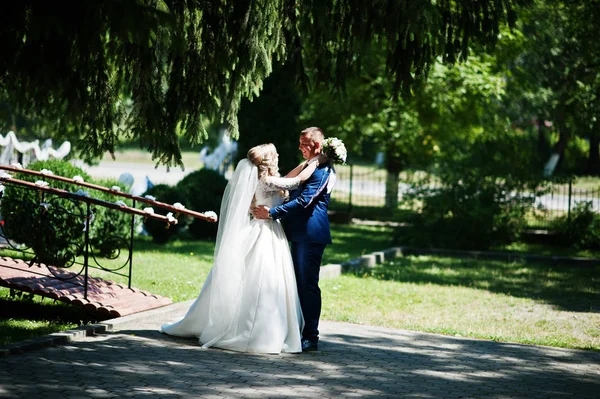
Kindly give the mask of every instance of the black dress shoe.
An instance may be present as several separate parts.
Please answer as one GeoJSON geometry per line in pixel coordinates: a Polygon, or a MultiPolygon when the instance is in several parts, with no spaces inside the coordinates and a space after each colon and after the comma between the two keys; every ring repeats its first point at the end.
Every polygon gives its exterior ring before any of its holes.
{"type": "Polygon", "coordinates": [[[316,351],[318,350],[318,341],[313,341],[306,339],[302,339],[301,343],[302,349],[303,352],[316,351]]]}

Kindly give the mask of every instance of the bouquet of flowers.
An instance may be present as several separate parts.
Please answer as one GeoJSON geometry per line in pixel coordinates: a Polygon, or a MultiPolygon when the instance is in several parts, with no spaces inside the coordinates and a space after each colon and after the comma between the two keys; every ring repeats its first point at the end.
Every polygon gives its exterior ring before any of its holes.
{"type": "Polygon", "coordinates": [[[345,165],[347,156],[347,151],[345,145],[342,140],[335,137],[331,137],[324,140],[323,145],[323,153],[334,163],[345,165]]]}

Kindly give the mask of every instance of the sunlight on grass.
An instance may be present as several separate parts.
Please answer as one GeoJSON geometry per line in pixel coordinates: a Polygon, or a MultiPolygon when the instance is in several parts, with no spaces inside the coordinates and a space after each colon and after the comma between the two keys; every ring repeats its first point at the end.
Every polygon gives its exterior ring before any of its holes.
{"type": "Polygon", "coordinates": [[[599,268],[582,271],[567,267],[454,259],[425,256],[410,257],[353,275],[344,275],[338,279],[322,280],[321,285],[323,296],[323,318],[327,319],[468,337],[563,347],[600,350],[600,338],[598,330],[600,323],[600,279],[599,268]]]}
{"type": "MultiPolygon", "coordinates": [[[[474,259],[461,259],[433,256],[407,256],[373,268],[320,281],[323,294],[323,319],[501,341],[600,350],[600,266],[581,267],[474,259]]],[[[176,240],[163,245],[154,244],[149,238],[136,238],[134,245],[133,272],[132,286],[171,298],[176,302],[196,298],[212,266],[214,242],[176,240]]],[[[334,244],[326,248],[323,264],[341,263],[368,253],[391,248],[392,229],[384,226],[334,225],[332,231],[334,244]]],[[[123,283],[127,279],[94,269],[90,274],[123,283]]],[[[125,253],[117,260],[122,264],[126,259],[125,253]]],[[[23,331],[28,332],[28,326],[22,326],[23,331]]]]}
{"type": "MultiPolygon", "coordinates": [[[[197,296],[212,266],[214,243],[207,241],[174,241],[161,245],[152,243],[149,238],[136,239],[134,247],[132,286],[160,295],[172,298],[176,302],[192,299],[197,296]]],[[[104,271],[94,270],[89,273],[97,277],[126,284],[127,278],[116,276],[104,271]]]]}

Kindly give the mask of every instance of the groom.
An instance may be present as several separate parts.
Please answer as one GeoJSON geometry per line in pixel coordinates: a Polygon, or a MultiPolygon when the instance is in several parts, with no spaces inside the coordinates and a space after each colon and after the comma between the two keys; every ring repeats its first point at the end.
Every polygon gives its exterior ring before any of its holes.
{"type": "MultiPolygon", "coordinates": [[[[272,208],[262,206],[254,209],[254,216],[263,219],[267,218],[284,220],[284,228],[288,239],[291,243],[291,252],[295,270],[298,292],[305,321],[305,325],[302,334],[302,351],[314,351],[318,349],[318,326],[321,310],[321,292],[319,286],[319,274],[321,261],[326,245],[331,243],[330,227],[327,212],[330,196],[335,180],[335,174],[330,164],[326,163],[318,166],[310,178],[305,181],[303,185],[291,192],[289,201],[279,206],[272,208]]],[[[316,126],[302,130],[299,141],[299,148],[303,157],[307,161],[314,159],[321,153],[324,139],[322,130],[316,126]]]]}

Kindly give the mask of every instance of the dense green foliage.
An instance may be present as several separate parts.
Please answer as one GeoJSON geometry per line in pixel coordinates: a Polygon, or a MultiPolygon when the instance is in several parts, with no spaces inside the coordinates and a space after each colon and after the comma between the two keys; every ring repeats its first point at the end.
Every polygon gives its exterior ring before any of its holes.
{"type": "MultiPolygon", "coordinates": [[[[169,241],[179,231],[185,227],[188,222],[186,216],[178,216],[178,224],[168,225],[163,222],[149,218],[145,219],[143,223],[146,231],[152,238],[155,243],[163,244],[169,241]]],[[[175,187],[165,184],[159,184],[150,187],[142,196],[152,196],[158,201],[172,205],[178,202],[185,205],[186,198],[184,194],[175,187]]],[[[166,215],[172,211],[159,207],[154,207],[154,213],[162,215],[166,215]]]]}
{"type": "Polygon", "coordinates": [[[265,81],[260,96],[252,101],[243,100],[239,115],[240,137],[238,141],[238,146],[237,160],[245,158],[248,150],[254,146],[265,143],[272,143],[276,145],[279,156],[279,168],[281,173],[285,174],[299,164],[300,154],[298,147],[298,140],[301,130],[307,126],[299,126],[297,120],[300,110],[300,97],[293,83],[293,71],[288,67],[279,66],[265,81]]]}
{"type": "Polygon", "coordinates": [[[238,137],[237,113],[242,98],[252,98],[260,92],[263,80],[271,73],[273,62],[283,61],[293,68],[295,79],[303,88],[321,82],[343,90],[347,78],[360,67],[363,49],[372,42],[385,43],[386,65],[393,82],[394,92],[407,92],[426,76],[432,62],[440,55],[451,62],[466,56],[471,44],[494,44],[502,23],[515,21],[514,7],[531,0],[487,0],[399,2],[375,1],[368,4],[349,0],[335,1],[310,0],[210,1],[169,0],[78,1],[72,0],[60,4],[38,1],[9,2],[3,5],[0,33],[0,97],[16,114],[41,118],[62,135],[69,131],[82,139],[77,146],[83,156],[95,158],[107,151],[113,152],[120,135],[135,137],[159,161],[169,165],[181,164],[178,134],[197,144],[207,137],[202,115],[227,124],[233,137],[238,137]]]}
{"type": "MultiPolygon", "coordinates": [[[[187,208],[200,212],[212,211],[219,214],[221,200],[227,184],[226,178],[214,170],[206,169],[201,169],[187,175],[174,186],[163,184],[156,185],[148,189],[144,195],[150,195],[158,201],[172,205],[178,202],[187,208]]],[[[163,244],[185,229],[193,239],[212,240],[216,238],[218,224],[195,218],[182,214],[177,217],[179,223],[166,228],[165,223],[150,219],[144,220],[144,227],[154,242],[163,244]]],[[[158,207],[154,207],[155,213],[165,215],[171,211],[158,207]]]]}
{"type": "MultiPolygon", "coordinates": [[[[227,184],[226,178],[214,170],[202,169],[191,173],[186,176],[177,184],[176,189],[181,192],[185,200],[184,204],[191,209],[201,212],[212,211],[219,214],[221,201],[227,184]]],[[[195,239],[209,239],[214,240],[216,237],[218,224],[199,219],[194,219],[189,226],[188,230],[191,236],[195,239]]]]}
{"type": "Polygon", "coordinates": [[[579,203],[571,210],[570,214],[566,215],[555,222],[553,227],[557,234],[560,244],[573,247],[577,249],[600,249],[600,216],[593,208],[592,201],[579,203]]]}
{"type": "MultiPolygon", "coordinates": [[[[84,242],[84,224],[87,210],[84,202],[67,199],[14,185],[8,184],[5,189],[2,199],[2,215],[4,222],[3,228],[8,238],[33,249],[39,261],[58,266],[67,264],[82,253],[84,242]]],[[[124,243],[120,240],[115,241],[114,237],[128,238],[131,224],[131,217],[124,213],[93,204],[90,209],[94,216],[90,224],[90,243],[93,251],[102,256],[111,256],[116,249],[124,243]]],[[[87,182],[94,183],[107,187],[118,186],[125,188],[115,180],[102,180],[94,181],[81,168],[74,166],[66,161],[52,160],[50,161],[37,161],[27,165],[30,170],[51,170],[53,174],[70,178],[79,175],[87,182]]],[[[80,189],[71,183],[48,179],[49,187],[74,192],[80,189]]],[[[114,203],[119,198],[103,192],[92,190],[89,196],[114,203]]],[[[42,179],[36,176],[16,172],[14,177],[25,181],[34,182],[42,179]]]]}
{"type": "Polygon", "coordinates": [[[540,193],[543,186],[541,175],[533,173],[527,163],[532,161],[524,151],[518,151],[523,147],[532,147],[531,143],[518,136],[500,135],[493,138],[479,138],[466,148],[460,147],[439,156],[435,176],[439,181],[434,187],[428,179],[416,181],[412,191],[405,194],[405,200],[420,210],[410,218],[411,229],[402,228],[397,231],[396,242],[403,245],[468,249],[488,249],[492,246],[509,243],[515,240],[526,226],[525,214],[532,208],[536,195],[540,193]]]}
{"type": "Polygon", "coordinates": [[[548,0],[536,0],[533,7],[520,10],[518,28],[511,32],[505,32],[500,42],[497,67],[506,75],[508,96],[505,106],[511,119],[521,128],[529,130],[538,137],[538,150],[547,161],[553,152],[562,158],[557,167],[558,172],[575,172],[600,175],[600,158],[599,149],[600,137],[598,119],[600,112],[599,94],[600,90],[600,42],[596,39],[600,34],[600,0],[580,1],[548,0]],[[587,161],[577,168],[564,159],[570,142],[578,136],[591,142],[587,161]],[[556,139],[552,138],[553,133],[557,135],[556,139]]]}

